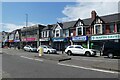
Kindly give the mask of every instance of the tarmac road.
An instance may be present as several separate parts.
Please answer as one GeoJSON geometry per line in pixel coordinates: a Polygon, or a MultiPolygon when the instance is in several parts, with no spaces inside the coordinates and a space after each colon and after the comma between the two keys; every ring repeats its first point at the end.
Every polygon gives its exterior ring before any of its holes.
{"type": "MultiPolygon", "coordinates": [[[[7,49],[6,53],[1,54],[2,56],[2,67],[3,73],[2,77],[5,78],[118,78],[118,74],[114,72],[108,72],[96,70],[94,68],[94,70],[87,68],[83,68],[83,67],[67,65],[56,61],[44,60],[46,59],[31,57],[34,53],[33,54],[29,54],[29,52],[27,52],[19,51],[19,50],[15,52],[15,50],[12,50],[8,51],[7,49]],[[18,54],[20,55],[15,55],[18,54]],[[20,53],[22,54],[19,54],[20,53]]],[[[4,49],[3,51],[5,51],[4,49]]]]}

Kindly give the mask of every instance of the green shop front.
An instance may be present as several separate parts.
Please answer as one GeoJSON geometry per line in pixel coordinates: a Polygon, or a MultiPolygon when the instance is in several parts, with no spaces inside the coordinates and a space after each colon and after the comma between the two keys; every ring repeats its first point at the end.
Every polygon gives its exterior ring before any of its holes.
{"type": "Polygon", "coordinates": [[[52,42],[51,46],[59,51],[64,51],[65,49],[69,44],[69,39],[67,38],[52,38],[52,42]]]}
{"type": "Polygon", "coordinates": [[[110,42],[120,42],[120,34],[110,34],[106,35],[97,35],[91,36],[90,41],[90,48],[93,49],[101,50],[101,46],[102,47],[104,43],[109,41],[110,42]]]}

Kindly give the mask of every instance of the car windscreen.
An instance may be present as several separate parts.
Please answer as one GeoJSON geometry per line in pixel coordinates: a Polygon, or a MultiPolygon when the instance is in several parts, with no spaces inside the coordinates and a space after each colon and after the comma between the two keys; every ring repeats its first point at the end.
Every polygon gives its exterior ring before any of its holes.
{"type": "Polygon", "coordinates": [[[54,49],[50,46],[47,46],[47,48],[54,49]]]}

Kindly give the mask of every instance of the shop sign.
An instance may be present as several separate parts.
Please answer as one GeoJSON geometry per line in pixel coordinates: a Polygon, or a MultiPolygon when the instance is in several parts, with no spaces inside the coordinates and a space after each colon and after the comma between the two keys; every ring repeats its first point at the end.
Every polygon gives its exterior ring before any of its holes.
{"type": "Polygon", "coordinates": [[[86,36],[80,36],[78,37],[72,37],[72,41],[84,41],[88,40],[88,37],[86,36]]]}
{"type": "Polygon", "coordinates": [[[14,42],[20,42],[20,40],[14,40],[14,42]]]}
{"type": "Polygon", "coordinates": [[[64,42],[68,40],[65,38],[52,38],[53,42],[64,42]]]}
{"type": "Polygon", "coordinates": [[[6,39],[2,42],[7,42],[10,41],[6,39]]]}
{"type": "Polygon", "coordinates": [[[9,42],[15,42],[13,40],[9,40],[9,42]]]}
{"type": "Polygon", "coordinates": [[[49,41],[51,39],[49,38],[43,38],[39,39],[39,41],[49,41]]]}
{"type": "Polygon", "coordinates": [[[116,39],[120,39],[120,34],[114,34],[112,35],[103,35],[95,36],[91,36],[91,40],[103,40],[116,39]]]}
{"type": "Polygon", "coordinates": [[[35,41],[37,39],[35,38],[23,38],[22,41],[35,41]]]}

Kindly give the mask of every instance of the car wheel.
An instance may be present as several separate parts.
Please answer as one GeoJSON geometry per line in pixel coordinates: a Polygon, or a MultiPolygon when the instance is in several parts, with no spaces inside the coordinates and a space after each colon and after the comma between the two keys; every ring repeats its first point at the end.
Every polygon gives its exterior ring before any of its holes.
{"type": "Polygon", "coordinates": [[[108,53],[108,58],[112,58],[111,59],[115,56],[111,53],[108,53]]]}
{"type": "Polygon", "coordinates": [[[67,55],[71,56],[72,52],[70,50],[69,52],[68,50],[67,55]]]}
{"type": "Polygon", "coordinates": [[[87,51],[85,54],[86,56],[90,57],[91,56],[90,52],[87,51]]]}
{"type": "Polygon", "coordinates": [[[50,51],[47,51],[47,54],[50,54],[50,51]]]}
{"type": "Polygon", "coordinates": [[[31,50],[30,48],[29,52],[33,51],[31,50]]]}

